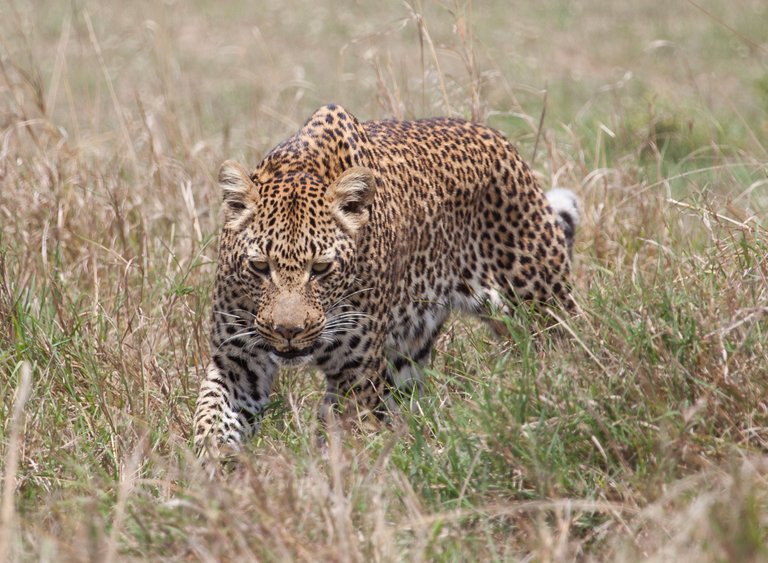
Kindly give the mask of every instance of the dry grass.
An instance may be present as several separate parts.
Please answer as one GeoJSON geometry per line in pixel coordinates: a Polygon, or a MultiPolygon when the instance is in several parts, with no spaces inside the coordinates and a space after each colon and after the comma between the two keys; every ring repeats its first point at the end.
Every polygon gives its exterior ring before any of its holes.
{"type": "Polygon", "coordinates": [[[219,560],[628,560],[753,561],[768,559],[768,338],[768,46],[764,38],[768,9],[762,0],[669,2],[543,1],[510,8],[508,3],[337,3],[323,0],[290,3],[10,2],[0,17],[0,427],[4,480],[0,519],[0,558],[57,560],[184,559],[219,560]],[[505,131],[534,163],[543,185],[572,185],[583,199],[584,217],[577,244],[576,289],[584,314],[568,321],[567,335],[532,340],[524,313],[510,319],[511,345],[495,342],[473,324],[457,319],[440,341],[425,394],[395,427],[332,436],[328,450],[317,451],[312,440],[321,384],[313,374],[283,374],[262,432],[233,474],[210,483],[190,455],[188,441],[196,388],[208,355],[207,330],[220,198],[211,173],[230,156],[254,164],[318,105],[338,101],[362,118],[460,115],[485,121],[505,131]],[[25,399],[25,366],[31,366],[31,392],[25,399]]]}

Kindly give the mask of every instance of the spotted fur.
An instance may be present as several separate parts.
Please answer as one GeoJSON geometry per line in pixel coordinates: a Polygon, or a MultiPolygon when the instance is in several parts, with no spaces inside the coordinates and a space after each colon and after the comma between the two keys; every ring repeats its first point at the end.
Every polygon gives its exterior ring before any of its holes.
{"type": "Polygon", "coordinates": [[[225,207],[212,319],[212,357],[198,398],[194,423],[194,445],[199,454],[214,453],[223,445],[237,449],[244,438],[256,430],[279,366],[309,363],[325,373],[327,387],[321,417],[343,396],[352,396],[363,410],[378,410],[396,386],[418,384],[419,366],[428,360],[435,338],[452,309],[480,315],[492,308],[507,312],[510,304],[528,301],[574,307],[567,285],[572,241],[579,214],[572,192],[557,190],[550,203],[519,154],[499,132],[482,125],[457,119],[440,118],[415,121],[375,121],[362,123],[339,106],[330,105],[317,110],[296,134],[272,150],[251,174],[232,161],[225,162],[219,172],[225,207]]]}

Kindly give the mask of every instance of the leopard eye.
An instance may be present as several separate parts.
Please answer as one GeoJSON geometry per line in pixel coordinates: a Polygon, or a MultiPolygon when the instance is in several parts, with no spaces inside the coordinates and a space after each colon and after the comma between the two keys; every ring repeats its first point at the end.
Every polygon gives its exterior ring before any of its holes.
{"type": "Polygon", "coordinates": [[[312,265],[311,269],[313,277],[320,276],[329,272],[331,264],[330,262],[317,262],[312,265]]]}
{"type": "Polygon", "coordinates": [[[257,260],[251,259],[248,263],[250,269],[254,272],[260,275],[267,275],[269,272],[269,265],[267,261],[261,260],[257,260]]]}

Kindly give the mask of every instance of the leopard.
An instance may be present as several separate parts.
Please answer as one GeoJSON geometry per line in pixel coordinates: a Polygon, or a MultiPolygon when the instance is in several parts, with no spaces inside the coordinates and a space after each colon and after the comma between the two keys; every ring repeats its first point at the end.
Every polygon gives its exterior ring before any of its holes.
{"type": "Polygon", "coordinates": [[[581,214],[575,192],[561,187],[544,193],[538,180],[511,142],[500,132],[481,123],[450,117],[404,120],[360,121],[338,104],[318,108],[297,132],[270,150],[250,172],[233,160],[223,162],[218,175],[223,211],[211,320],[211,356],[197,399],[193,421],[193,447],[199,457],[217,457],[224,450],[237,453],[258,431],[278,373],[284,367],[308,366],[323,373],[325,388],[318,415],[324,421],[338,412],[343,399],[359,413],[387,413],[398,390],[418,389],[438,335],[452,312],[472,315],[491,322],[495,314],[513,314],[521,304],[575,311],[570,278],[575,231],[581,214]]]}

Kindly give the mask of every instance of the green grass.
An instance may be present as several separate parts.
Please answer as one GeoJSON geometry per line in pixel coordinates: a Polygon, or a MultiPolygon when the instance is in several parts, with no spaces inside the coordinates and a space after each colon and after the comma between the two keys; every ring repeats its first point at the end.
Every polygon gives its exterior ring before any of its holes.
{"type": "Polygon", "coordinates": [[[21,560],[313,560],[758,561],[768,559],[768,107],[765,103],[768,9],[760,0],[685,3],[548,0],[512,7],[504,2],[375,3],[297,2],[287,6],[263,2],[9,3],[0,24],[0,437],[4,504],[0,504],[0,559],[21,560]],[[525,310],[506,320],[510,338],[499,342],[475,321],[455,318],[439,341],[421,397],[404,396],[392,424],[330,434],[328,448],[317,448],[315,412],[324,387],[317,373],[282,373],[262,429],[232,473],[211,482],[189,452],[191,412],[209,352],[207,335],[220,206],[214,175],[221,160],[234,157],[252,165],[321,104],[339,102],[361,118],[457,115],[483,120],[507,133],[533,165],[543,185],[571,186],[580,196],[584,212],[575,250],[574,288],[582,311],[556,333],[541,334],[525,310]],[[29,399],[22,401],[25,366],[32,375],[29,399]]]}

